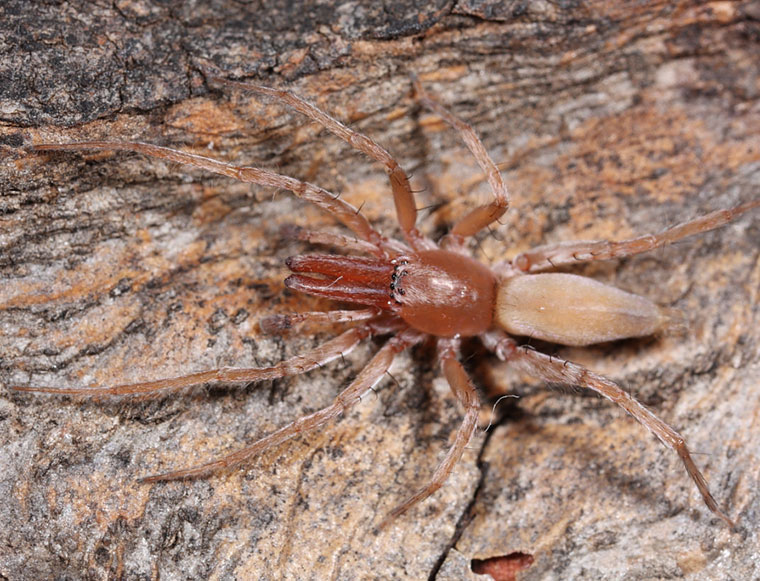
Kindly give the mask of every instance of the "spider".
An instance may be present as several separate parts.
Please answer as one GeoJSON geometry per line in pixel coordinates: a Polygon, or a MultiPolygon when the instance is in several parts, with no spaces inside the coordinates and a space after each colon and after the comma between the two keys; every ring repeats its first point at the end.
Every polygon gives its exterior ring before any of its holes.
{"type": "Polygon", "coordinates": [[[525,336],[568,346],[580,346],[654,334],[676,324],[673,315],[645,298],[579,275],[551,271],[566,265],[632,256],[723,225],[760,204],[760,199],[711,213],[658,233],[620,241],[583,241],[541,246],[490,267],[469,256],[465,241],[501,218],[509,207],[509,193],[500,173],[471,126],[457,118],[430,96],[415,77],[412,81],[419,101],[456,129],[487,178],[494,199],[464,214],[437,243],[416,229],[417,208],[407,175],[386,149],[290,92],[208,75],[209,81],[278,100],[316,122],[386,168],[403,241],[386,238],[376,231],[355,207],[318,186],[262,168],[238,166],[205,157],[146,143],[105,141],[34,145],[32,151],[123,150],[193,166],[246,182],[287,190],[331,214],[354,235],[298,230],[296,236],[303,241],[344,249],[345,254],[304,254],[285,260],[292,273],[283,283],[291,289],[361,307],[355,309],[268,316],[260,322],[264,332],[280,332],[305,323],[320,325],[347,324],[348,329],[312,350],[269,367],[214,369],[182,376],[109,387],[70,388],[14,386],[15,391],[92,396],[122,396],[145,397],[169,394],[197,384],[255,382],[305,373],[340,357],[372,336],[390,336],[348,386],[328,406],[288,424],[248,446],[210,462],[143,478],[148,483],[205,477],[218,470],[235,467],[301,433],[318,428],[347,411],[381,380],[399,353],[433,337],[441,370],[465,414],[452,444],[427,484],[386,515],[381,527],[439,489],[451,473],[478,426],[479,398],[459,358],[462,339],[476,337],[497,357],[547,382],[571,384],[592,390],[620,406],[679,456],[709,510],[733,528],[734,522],[718,507],[682,436],[614,382],[579,365],[519,344],[512,336],[525,336]]]}

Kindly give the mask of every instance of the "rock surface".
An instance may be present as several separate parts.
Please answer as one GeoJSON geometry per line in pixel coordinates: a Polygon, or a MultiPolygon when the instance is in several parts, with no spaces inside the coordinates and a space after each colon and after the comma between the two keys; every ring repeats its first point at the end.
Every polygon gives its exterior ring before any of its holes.
{"type": "Polygon", "coordinates": [[[512,192],[512,208],[501,228],[479,237],[472,250],[491,263],[540,244],[564,240],[620,238],[638,235],[760,196],[760,2],[611,3],[599,2],[437,2],[420,12],[411,2],[378,3],[244,3],[72,2],[50,5],[8,0],[0,8],[0,380],[0,524],[0,579],[476,579],[472,562],[522,553],[534,558],[519,579],[751,579],[760,576],[756,555],[760,525],[760,388],[760,215],[756,212],[723,229],[644,256],[574,269],[684,312],[684,334],[578,349],[549,347],[550,351],[614,378],[685,435],[719,502],[740,525],[732,534],[705,508],[677,459],[620,410],[575,388],[548,388],[514,373],[472,345],[466,363],[484,397],[484,422],[495,425],[475,439],[445,488],[378,535],[373,530],[384,514],[430,476],[461,416],[426,346],[401,356],[379,390],[333,426],[280,446],[241,469],[192,482],[140,484],[141,476],[214,458],[329,402],[377,348],[377,341],[310,375],[253,386],[200,388],[175,398],[135,403],[10,394],[8,385],[104,385],[181,374],[223,365],[250,366],[275,362],[320,343],[325,336],[267,337],[256,324],[266,314],[326,308],[324,303],[283,290],[284,259],[307,248],[279,236],[282,225],[332,228],[333,220],[288,195],[125,153],[35,154],[22,149],[32,143],[108,138],[162,143],[244,164],[257,164],[320,184],[356,205],[386,235],[398,234],[384,171],[314,125],[271,101],[207,86],[202,67],[215,66],[231,77],[290,88],[385,145],[414,177],[423,230],[437,237],[471,205],[490,196],[476,165],[452,130],[416,104],[409,84],[412,72],[452,111],[473,125],[503,170],[512,192]],[[500,392],[520,395],[503,401],[490,413],[500,392]]]}

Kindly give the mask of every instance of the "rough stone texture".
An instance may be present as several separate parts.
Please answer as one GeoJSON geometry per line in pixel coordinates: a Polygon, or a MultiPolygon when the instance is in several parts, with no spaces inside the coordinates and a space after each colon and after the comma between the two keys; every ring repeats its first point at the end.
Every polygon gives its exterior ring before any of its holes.
{"type": "MultiPolygon", "coordinates": [[[[266,313],[323,308],[324,303],[283,291],[284,258],[305,248],[277,235],[284,223],[328,227],[332,220],[288,196],[127,154],[28,154],[22,144],[107,137],[155,142],[276,169],[329,187],[356,205],[386,234],[396,231],[384,172],[336,139],[272,102],[207,88],[200,67],[212,64],[234,77],[287,86],[387,145],[422,187],[418,206],[445,205],[422,215],[421,227],[436,236],[469,206],[489,196],[475,165],[454,133],[414,103],[408,78],[413,71],[444,104],[473,125],[506,172],[515,208],[494,235],[480,236],[476,251],[486,260],[497,260],[543,242],[627,237],[760,196],[760,3],[439,2],[420,12],[407,3],[187,2],[5,2],[0,5],[0,380],[3,384],[102,385],[183,373],[221,365],[255,366],[301,352],[322,339],[304,334],[283,338],[261,335],[256,321],[266,313]]],[[[760,372],[760,217],[756,212],[721,230],[646,256],[577,269],[685,312],[686,334],[582,349],[549,349],[619,381],[686,435],[722,506],[740,523],[732,534],[705,509],[676,458],[612,405],[571,388],[549,389],[516,374],[472,346],[467,363],[484,394],[519,394],[498,404],[494,427],[476,439],[443,490],[378,535],[372,531],[382,516],[431,474],[461,416],[425,347],[399,358],[390,381],[334,426],[272,450],[244,469],[189,483],[139,484],[138,477],[215,457],[328,402],[378,346],[371,342],[336,364],[305,377],[246,387],[212,387],[157,402],[94,402],[0,392],[0,579],[472,579],[471,560],[525,553],[536,559],[520,579],[758,579],[760,372]]],[[[483,406],[486,424],[495,398],[483,406]]]]}

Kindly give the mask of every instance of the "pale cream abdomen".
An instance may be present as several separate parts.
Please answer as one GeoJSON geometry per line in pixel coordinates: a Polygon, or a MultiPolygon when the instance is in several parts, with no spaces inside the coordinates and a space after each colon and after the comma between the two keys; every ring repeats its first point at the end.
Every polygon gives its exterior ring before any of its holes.
{"type": "Polygon", "coordinates": [[[517,276],[502,282],[498,289],[494,319],[497,325],[511,334],[527,336],[560,344],[579,346],[656,333],[666,325],[668,318],[657,305],[647,299],[585,277],[563,273],[546,273],[542,274],[517,276]]]}

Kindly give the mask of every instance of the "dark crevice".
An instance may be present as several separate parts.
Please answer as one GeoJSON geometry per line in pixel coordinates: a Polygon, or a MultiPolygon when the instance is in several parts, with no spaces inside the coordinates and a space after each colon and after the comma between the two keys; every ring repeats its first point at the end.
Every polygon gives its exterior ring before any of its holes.
{"type": "Polygon", "coordinates": [[[485,438],[479,451],[476,463],[480,471],[480,476],[470,501],[462,512],[459,519],[456,524],[454,532],[451,538],[439,556],[428,577],[428,581],[435,581],[438,574],[452,548],[454,548],[474,516],[473,509],[478,500],[488,474],[489,466],[488,462],[483,462],[483,456],[488,446],[494,430],[492,429],[485,434],[485,438]]]}

